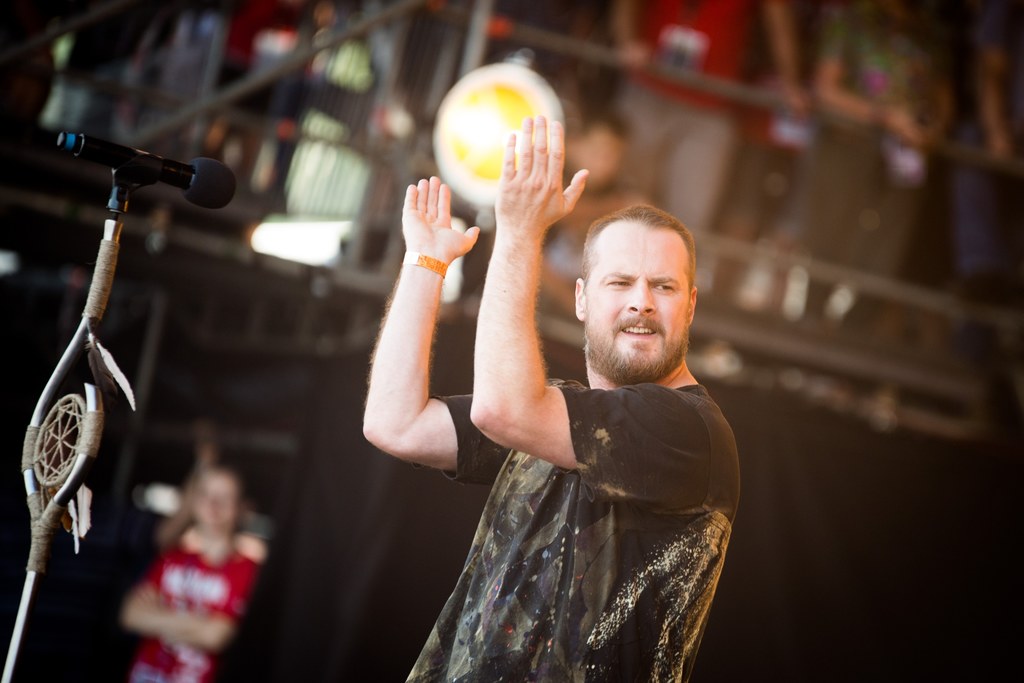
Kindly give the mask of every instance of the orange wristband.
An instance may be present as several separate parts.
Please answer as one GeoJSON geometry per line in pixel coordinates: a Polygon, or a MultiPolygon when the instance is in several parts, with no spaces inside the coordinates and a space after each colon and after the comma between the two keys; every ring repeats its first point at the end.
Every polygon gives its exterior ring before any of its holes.
{"type": "Polygon", "coordinates": [[[438,274],[444,279],[448,265],[442,261],[432,257],[416,252],[408,251],[403,260],[403,265],[417,265],[428,269],[438,274]]]}

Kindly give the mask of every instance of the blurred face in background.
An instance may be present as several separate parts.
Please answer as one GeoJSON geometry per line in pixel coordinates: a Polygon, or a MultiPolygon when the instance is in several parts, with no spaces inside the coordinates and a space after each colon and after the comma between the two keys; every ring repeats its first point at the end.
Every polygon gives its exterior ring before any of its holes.
{"type": "Polygon", "coordinates": [[[194,515],[197,527],[200,533],[216,535],[230,535],[235,532],[240,518],[242,503],[240,482],[232,472],[219,469],[212,469],[203,473],[197,483],[194,505],[194,515]]]}
{"type": "Polygon", "coordinates": [[[626,147],[626,140],[610,126],[602,123],[594,123],[584,132],[574,136],[567,142],[567,164],[570,169],[575,170],[586,168],[589,172],[587,183],[591,192],[607,189],[616,182],[626,147]]]}

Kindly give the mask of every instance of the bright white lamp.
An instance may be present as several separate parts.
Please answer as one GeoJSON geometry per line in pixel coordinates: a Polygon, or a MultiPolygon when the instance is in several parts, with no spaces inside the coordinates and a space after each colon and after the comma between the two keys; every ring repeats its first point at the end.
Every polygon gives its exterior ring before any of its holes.
{"type": "Polygon", "coordinates": [[[342,240],[350,234],[352,225],[350,221],[305,220],[287,216],[272,216],[256,227],[250,238],[250,244],[254,251],[301,263],[316,266],[325,266],[338,257],[342,240]]]}
{"type": "Polygon", "coordinates": [[[551,121],[564,122],[563,110],[557,95],[544,78],[522,63],[510,61],[483,66],[468,73],[455,84],[442,101],[439,109],[433,137],[435,156],[441,178],[459,197],[481,209],[494,205],[505,145],[509,133],[519,130],[524,118],[542,115],[551,121]]]}

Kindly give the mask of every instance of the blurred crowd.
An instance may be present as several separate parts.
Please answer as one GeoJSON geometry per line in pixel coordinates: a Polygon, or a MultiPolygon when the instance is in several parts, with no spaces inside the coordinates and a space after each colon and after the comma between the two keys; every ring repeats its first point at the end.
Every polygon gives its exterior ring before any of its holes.
{"type": "MultiPolygon", "coordinates": [[[[1024,148],[1024,3],[1015,1],[863,0],[802,2],[798,0],[723,0],[719,2],[610,0],[607,10],[607,39],[626,65],[607,107],[581,94],[580,126],[570,141],[570,165],[591,163],[589,146],[599,143],[619,166],[594,200],[613,188],[623,202],[639,196],[678,215],[698,234],[719,235],[766,248],[763,253],[801,255],[839,267],[840,277],[815,281],[799,268],[777,267],[772,259],[703,259],[700,291],[726,297],[742,308],[780,313],[819,329],[852,328],[899,343],[937,347],[953,343],[958,351],[978,364],[992,361],[996,342],[992,329],[900,305],[860,291],[859,278],[842,279],[842,273],[867,273],[948,291],[970,302],[1020,307],[1023,297],[1024,214],[1017,208],[1023,176],[939,153],[954,143],[987,153],[990,161],[1018,161],[1024,148]],[[680,74],[693,74],[747,85],[777,96],[774,108],[747,104],[686,83],[680,74]],[[614,132],[620,145],[592,142],[590,118],[614,132]]],[[[551,271],[567,276],[566,243],[580,244],[585,225],[558,226],[550,241],[551,271]]]]}
{"type": "MultiPolygon", "coordinates": [[[[572,297],[583,237],[592,218],[630,203],[650,202],[678,216],[698,235],[719,235],[766,248],[759,253],[804,255],[824,263],[950,291],[967,301],[1008,306],[1023,304],[1021,174],[939,153],[953,143],[983,152],[990,161],[1019,162],[1024,146],[1024,2],[1010,0],[496,0],[485,61],[501,61],[521,48],[502,27],[522,24],[614,49],[619,66],[533,46],[533,67],[553,83],[567,110],[568,174],[585,165],[592,176],[582,206],[550,234],[543,296],[546,311],[574,316],[572,297]],[[761,101],[732,96],[716,82],[757,88],[761,101]]],[[[157,5],[145,3],[119,20],[95,25],[77,34],[63,68],[106,74],[189,99],[205,85],[226,85],[281,58],[319,33],[388,2],[330,0],[182,0],[157,5]],[[218,34],[226,47],[217,70],[204,69],[218,34]]],[[[192,140],[203,154],[225,159],[259,191],[283,183],[293,150],[288,135],[313,91],[327,84],[343,94],[349,140],[375,128],[397,135],[436,112],[418,110],[412,94],[423,74],[397,62],[398,46],[416,36],[385,26],[369,36],[361,70],[324,58],[234,103],[243,113],[270,118],[278,140],[275,162],[260,170],[255,163],[267,128],[215,115],[192,140]],[[390,83],[406,101],[381,113],[366,83],[390,83]]],[[[851,325],[902,343],[947,344],[952,337],[967,357],[984,363],[994,349],[993,332],[980,325],[949,326],[949,320],[893,305],[865,293],[858,278],[817,281],[771,260],[704,259],[698,286],[743,308],[779,313],[828,329],[851,325]]],[[[83,97],[75,86],[62,88],[58,102],[51,97],[52,73],[20,67],[53,63],[54,51],[42,49],[3,70],[2,110],[8,118],[35,119],[49,106],[66,125],[101,131],[145,125],[146,104],[83,97]]],[[[51,19],[102,4],[81,0],[13,1],[0,10],[0,46],[39,33],[51,19]]],[[[332,105],[321,97],[316,107],[328,116],[332,105]]],[[[446,40],[449,34],[434,30],[427,39],[446,40]]]]}

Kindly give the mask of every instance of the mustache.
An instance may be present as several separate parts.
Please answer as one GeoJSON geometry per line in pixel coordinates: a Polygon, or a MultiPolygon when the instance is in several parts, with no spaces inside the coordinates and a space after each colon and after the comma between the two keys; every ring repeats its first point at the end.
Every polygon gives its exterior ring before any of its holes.
{"type": "Polygon", "coordinates": [[[639,327],[644,327],[659,335],[664,333],[664,329],[661,324],[654,320],[641,316],[634,316],[620,320],[617,331],[621,332],[630,327],[638,326],[639,327]]]}

